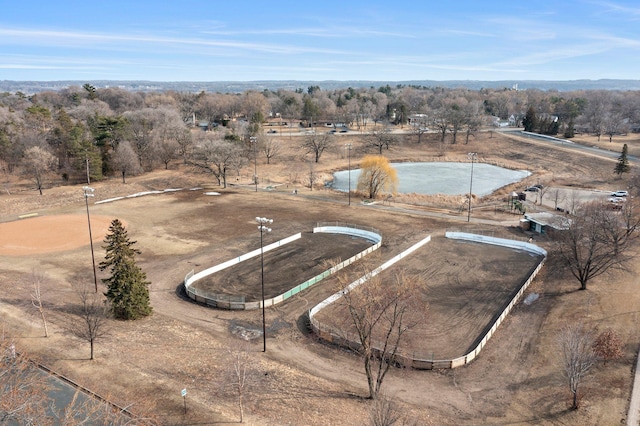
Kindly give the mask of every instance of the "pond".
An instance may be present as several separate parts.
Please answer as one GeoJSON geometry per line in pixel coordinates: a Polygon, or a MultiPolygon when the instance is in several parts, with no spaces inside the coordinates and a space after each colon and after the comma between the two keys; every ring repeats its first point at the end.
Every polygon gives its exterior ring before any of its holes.
{"type": "MultiPolygon", "coordinates": [[[[418,163],[391,163],[398,173],[398,185],[397,192],[401,193],[434,194],[442,194],[451,195],[468,194],[471,180],[471,163],[439,162],[422,162],[418,163]]],[[[473,183],[472,192],[479,196],[485,196],[504,186],[521,180],[532,174],[525,170],[512,170],[484,163],[473,163],[473,183]]],[[[347,191],[349,178],[349,170],[334,173],[334,179],[330,186],[336,190],[347,191]]],[[[351,189],[355,190],[360,173],[360,169],[351,169],[351,189]]]]}

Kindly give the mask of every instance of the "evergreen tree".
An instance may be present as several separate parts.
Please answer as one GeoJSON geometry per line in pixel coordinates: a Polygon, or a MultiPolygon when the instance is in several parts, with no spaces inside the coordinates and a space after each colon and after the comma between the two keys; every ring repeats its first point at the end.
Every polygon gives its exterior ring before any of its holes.
{"type": "Polygon", "coordinates": [[[529,107],[523,120],[524,131],[530,132],[534,132],[536,129],[538,125],[538,121],[535,110],[533,107],[529,107]]]}
{"type": "Polygon", "coordinates": [[[150,302],[148,287],[149,283],[144,272],[135,264],[135,255],[140,254],[139,250],[133,247],[136,242],[130,240],[124,227],[118,219],[114,219],[105,238],[105,247],[106,253],[105,260],[99,264],[100,270],[110,269],[111,277],[102,280],[107,286],[106,296],[110,304],[111,311],[115,319],[132,320],[152,314],[152,308],[150,302]]]}
{"type": "Polygon", "coordinates": [[[621,154],[618,158],[618,161],[615,168],[615,173],[619,176],[630,171],[630,167],[628,159],[628,148],[627,144],[624,144],[622,150],[621,154]]]}

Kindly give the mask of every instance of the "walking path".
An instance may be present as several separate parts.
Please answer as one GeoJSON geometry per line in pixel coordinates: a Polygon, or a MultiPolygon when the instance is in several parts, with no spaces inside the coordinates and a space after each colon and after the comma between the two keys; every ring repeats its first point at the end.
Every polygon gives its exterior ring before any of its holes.
{"type": "Polygon", "coordinates": [[[636,362],[635,375],[631,397],[629,408],[627,416],[627,426],[636,426],[640,425],[640,357],[639,355],[636,362]]]}

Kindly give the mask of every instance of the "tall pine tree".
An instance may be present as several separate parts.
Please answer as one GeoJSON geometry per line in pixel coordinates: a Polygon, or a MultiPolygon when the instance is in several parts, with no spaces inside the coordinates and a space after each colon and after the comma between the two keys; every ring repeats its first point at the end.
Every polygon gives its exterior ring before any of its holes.
{"type": "Polygon", "coordinates": [[[624,144],[622,150],[621,154],[618,158],[618,161],[615,167],[614,172],[619,176],[630,171],[630,167],[628,159],[628,148],[627,144],[624,144]]]}
{"type": "Polygon", "coordinates": [[[524,131],[531,132],[535,132],[538,126],[538,119],[534,107],[529,107],[523,120],[524,131]]]}
{"type": "Polygon", "coordinates": [[[107,286],[106,296],[110,304],[111,311],[116,319],[132,320],[152,314],[150,303],[147,278],[145,273],[135,264],[135,256],[141,252],[133,247],[136,242],[130,240],[123,225],[118,219],[114,219],[105,238],[105,247],[106,253],[105,260],[99,264],[100,270],[110,269],[111,277],[102,280],[107,286]]]}

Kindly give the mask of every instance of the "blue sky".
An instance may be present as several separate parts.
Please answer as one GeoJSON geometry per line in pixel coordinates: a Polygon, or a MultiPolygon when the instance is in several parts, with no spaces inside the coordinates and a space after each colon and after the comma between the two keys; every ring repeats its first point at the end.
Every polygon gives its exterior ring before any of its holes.
{"type": "Polygon", "coordinates": [[[268,0],[236,2],[202,1],[68,1],[5,1],[0,10],[0,80],[99,80],[208,81],[302,80],[364,80],[387,81],[427,80],[519,80],[640,79],[640,5],[636,1],[564,0],[542,1],[369,1],[286,1],[268,0]]]}

